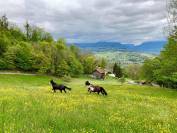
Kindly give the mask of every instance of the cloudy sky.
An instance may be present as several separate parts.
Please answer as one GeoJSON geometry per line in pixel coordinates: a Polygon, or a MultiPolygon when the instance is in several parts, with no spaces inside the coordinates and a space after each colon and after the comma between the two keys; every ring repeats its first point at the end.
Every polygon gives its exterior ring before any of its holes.
{"type": "Polygon", "coordinates": [[[163,28],[166,24],[166,5],[165,0],[0,0],[0,15],[6,14],[10,21],[14,22],[19,25],[23,26],[24,22],[27,20],[32,24],[45,28],[48,31],[53,35],[55,39],[62,37],[67,38],[67,42],[86,42],[109,41],[117,41],[125,43],[131,43],[140,44],[141,42],[155,40],[161,40],[165,38],[163,31],[163,28]]]}

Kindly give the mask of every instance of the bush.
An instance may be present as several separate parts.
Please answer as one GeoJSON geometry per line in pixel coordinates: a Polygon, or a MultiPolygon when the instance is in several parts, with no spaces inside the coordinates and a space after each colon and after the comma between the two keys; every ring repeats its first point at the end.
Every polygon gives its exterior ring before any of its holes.
{"type": "Polygon", "coordinates": [[[177,74],[173,74],[172,76],[163,76],[159,78],[158,78],[157,82],[161,87],[165,87],[170,88],[177,89],[177,74]]]}

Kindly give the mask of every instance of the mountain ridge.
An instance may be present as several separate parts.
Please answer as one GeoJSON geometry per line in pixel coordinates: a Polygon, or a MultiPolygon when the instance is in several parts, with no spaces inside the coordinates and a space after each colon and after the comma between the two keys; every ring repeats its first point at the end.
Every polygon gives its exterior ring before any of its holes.
{"type": "Polygon", "coordinates": [[[168,41],[162,40],[158,40],[160,41],[149,41],[143,42],[143,43],[139,45],[130,44],[126,43],[128,44],[123,43],[125,44],[118,42],[110,42],[102,41],[94,43],[75,43],[73,44],[80,48],[84,50],[86,50],[94,52],[112,51],[121,51],[138,52],[142,52],[146,53],[159,54],[160,52],[163,48],[167,42],[168,41]]]}

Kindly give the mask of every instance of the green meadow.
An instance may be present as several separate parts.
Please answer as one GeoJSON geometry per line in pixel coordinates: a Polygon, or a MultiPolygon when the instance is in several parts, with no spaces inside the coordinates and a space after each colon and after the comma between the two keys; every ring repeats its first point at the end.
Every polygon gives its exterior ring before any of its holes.
{"type": "Polygon", "coordinates": [[[152,87],[123,84],[123,85],[114,79],[107,79],[104,81],[95,80],[84,77],[82,78],[72,78],[70,82],[65,82],[58,78],[47,76],[21,75],[7,74],[0,74],[0,132],[3,133],[77,133],[177,133],[177,90],[152,87]],[[108,96],[104,96],[96,94],[89,94],[84,84],[86,80],[92,81],[90,82],[104,87],[108,93],[108,96]],[[52,78],[59,83],[62,83],[72,88],[72,91],[67,93],[53,93],[50,86],[49,81],[52,78]]]}

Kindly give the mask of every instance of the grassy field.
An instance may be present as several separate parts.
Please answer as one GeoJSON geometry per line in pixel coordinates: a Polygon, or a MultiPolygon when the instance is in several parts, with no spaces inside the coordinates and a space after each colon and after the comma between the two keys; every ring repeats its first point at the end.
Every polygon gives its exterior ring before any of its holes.
{"type": "MultiPolygon", "coordinates": [[[[66,94],[58,92],[54,94],[51,90],[49,83],[51,77],[45,76],[21,75],[10,75],[0,74],[0,133],[21,133],[19,132],[28,133],[68,133],[72,132],[77,133],[130,133],[177,133],[177,91],[169,89],[165,89],[149,87],[126,85],[121,85],[115,80],[97,81],[92,79],[91,81],[104,87],[108,91],[108,96],[104,96],[95,94],[88,94],[84,84],[86,78],[72,79],[72,81],[68,83],[63,83],[72,88],[72,92],[66,94]]],[[[54,78],[59,83],[63,82],[61,80],[54,78]]]]}

